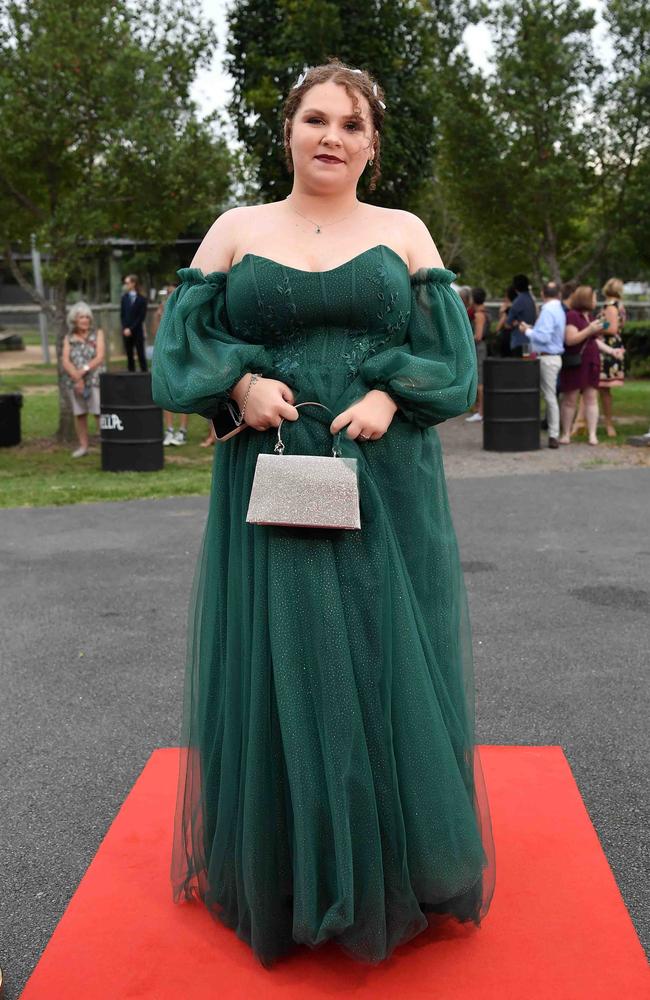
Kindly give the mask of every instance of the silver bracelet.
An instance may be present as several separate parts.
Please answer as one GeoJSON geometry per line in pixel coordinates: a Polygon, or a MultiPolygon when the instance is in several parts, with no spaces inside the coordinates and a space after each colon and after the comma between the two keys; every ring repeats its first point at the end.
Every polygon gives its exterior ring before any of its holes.
{"type": "Polygon", "coordinates": [[[244,422],[245,412],[250,392],[253,385],[256,381],[262,377],[260,373],[252,373],[244,398],[242,402],[242,406],[240,412],[240,416],[241,422],[244,422]]]}

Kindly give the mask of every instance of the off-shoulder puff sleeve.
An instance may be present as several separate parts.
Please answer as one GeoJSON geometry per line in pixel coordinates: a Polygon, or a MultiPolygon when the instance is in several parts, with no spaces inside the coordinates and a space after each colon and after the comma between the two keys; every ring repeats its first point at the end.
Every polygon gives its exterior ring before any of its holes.
{"type": "Polygon", "coordinates": [[[224,404],[229,391],[248,370],[270,375],[271,366],[263,345],[244,341],[235,337],[229,327],[226,306],[227,272],[213,272],[205,276],[198,268],[184,268],[177,272],[181,281],[167,302],[156,337],[152,367],[152,391],[154,402],[166,410],[183,413],[198,413],[207,418],[214,416],[224,404]]]}
{"type": "Polygon", "coordinates": [[[473,334],[464,304],[450,283],[455,277],[454,272],[441,268],[422,269],[411,275],[411,311],[404,344],[384,350],[368,358],[361,367],[362,380],[371,388],[380,388],[389,393],[409,420],[422,427],[434,425],[466,411],[475,401],[477,389],[477,362],[473,334]]]}

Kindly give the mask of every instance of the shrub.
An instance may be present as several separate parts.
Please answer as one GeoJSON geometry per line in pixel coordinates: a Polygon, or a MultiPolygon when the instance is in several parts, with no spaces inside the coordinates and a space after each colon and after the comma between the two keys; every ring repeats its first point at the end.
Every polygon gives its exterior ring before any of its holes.
{"type": "Polygon", "coordinates": [[[650,377],[650,320],[639,320],[626,323],[623,333],[623,340],[626,351],[626,370],[629,375],[637,377],[650,377]]]}

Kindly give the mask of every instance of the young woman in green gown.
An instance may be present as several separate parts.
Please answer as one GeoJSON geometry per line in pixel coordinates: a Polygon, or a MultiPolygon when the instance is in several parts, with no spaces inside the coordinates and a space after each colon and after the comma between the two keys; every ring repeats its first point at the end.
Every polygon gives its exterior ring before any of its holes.
{"type": "Polygon", "coordinates": [[[479,925],[490,905],[494,882],[494,860],[488,804],[474,741],[474,696],[470,628],[457,544],[449,510],[436,423],[465,412],[475,399],[477,379],[474,343],[467,315],[425,225],[410,213],[367,204],[357,198],[357,182],[368,164],[377,183],[384,109],[382,91],[367,74],[335,62],[309,70],[292,89],[285,105],[285,146],[294,182],[286,200],[228,211],[216,220],[169,301],[157,336],[153,370],[153,399],[166,410],[213,417],[230,398],[245,409],[246,429],[215,448],[210,505],[191,598],[180,768],[171,874],[175,901],[198,898],[251,948],[266,968],[301,943],[314,948],[331,939],[360,962],[378,963],[443,915],[479,925]],[[287,453],[329,454],[332,433],[342,429],[343,454],[358,459],[362,530],[296,529],[247,524],[246,514],[257,455],[271,452],[283,417],[287,453]],[[316,400],[332,410],[298,408],[295,403],[316,400]]]}

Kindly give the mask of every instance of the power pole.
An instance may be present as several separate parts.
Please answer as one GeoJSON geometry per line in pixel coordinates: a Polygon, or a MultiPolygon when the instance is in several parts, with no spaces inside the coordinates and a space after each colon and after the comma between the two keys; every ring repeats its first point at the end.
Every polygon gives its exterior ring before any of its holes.
{"type": "MultiPolygon", "coordinates": [[[[41,268],[41,256],[39,251],[36,246],[35,234],[31,235],[31,251],[34,286],[39,294],[44,298],[44,289],[41,268]]],[[[39,326],[43,359],[44,364],[50,364],[50,356],[48,334],[47,315],[45,309],[41,306],[39,312],[39,326]]]]}

